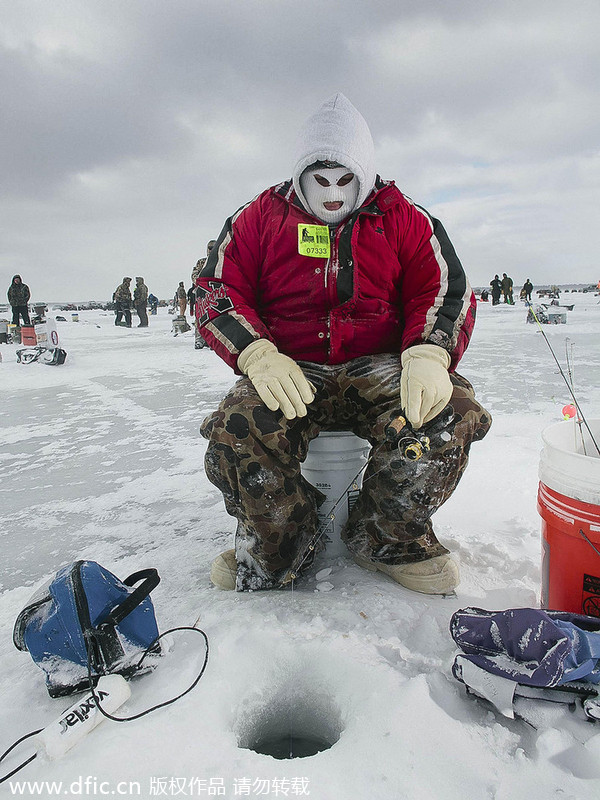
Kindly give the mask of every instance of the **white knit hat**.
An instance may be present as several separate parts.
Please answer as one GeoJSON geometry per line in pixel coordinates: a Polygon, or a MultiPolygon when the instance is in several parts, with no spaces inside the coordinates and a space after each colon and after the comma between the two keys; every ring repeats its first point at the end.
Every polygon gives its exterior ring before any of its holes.
{"type": "Polygon", "coordinates": [[[360,186],[354,210],[360,207],[373,189],[376,176],[374,162],[374,144],[368,125],[360,113],[342,93],[337,93],[325,102],[305,122],[298,135],[296,147],[296,161],[293,173],[293,184],[296,192],[305,207],[309,208],[300,186],[300,176],[305,168],[318,161],[326,161],[337,162],[352,171],[357,176],[360,186]]]}

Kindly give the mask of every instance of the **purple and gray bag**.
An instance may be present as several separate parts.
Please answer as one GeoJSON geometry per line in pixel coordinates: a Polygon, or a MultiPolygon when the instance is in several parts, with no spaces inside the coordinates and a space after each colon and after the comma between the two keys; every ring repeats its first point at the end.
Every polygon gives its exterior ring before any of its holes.
{"type": "Polygon", "coordinates": [[[600,618],[571,613],[528,608],[520,608],[494,612],[478,608],[465,608],[457,611],[451,618],[450,633],[462,652],[455,658],[452,670],[455,678],[465,684],[477,694],[489,700],[504,714],[511,705],[515,694],[546,699],[558,699],[572,691],[588,697],[598,697],[600,678],[600,618]],[[533,687],[541,692],[527,691],[523,687],[533,687]]]}

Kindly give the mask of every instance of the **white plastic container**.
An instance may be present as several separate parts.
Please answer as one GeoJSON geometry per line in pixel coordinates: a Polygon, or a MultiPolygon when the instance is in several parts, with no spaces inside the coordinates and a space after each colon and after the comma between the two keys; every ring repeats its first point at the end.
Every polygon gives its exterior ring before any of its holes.
{"type": "Polygon", "coordinates": [[[335,555],[345,553],[345,546],[341,540],[340,533],[357,498],[362,484],[362,469],[367,462],[370,446],[368,442],[347,431],[322,431],[317,438],[310,442],[307,458],[302,466],[302,473],[306,480],[325,495],[326,499],[319,509],[319,517],[321,524],[328,520],[324,532],[331,541],[327,550],[335,555]],[[355,485],[351,485],[359,472],[355,485]],[[332,509],[341,497],[339,504],[332,509]],[[329,518],[333,512],[334,519],[329,518]]]}
{"type": "Polygon", "coordinates": [[[547,308],[546,314],[549,324],[566,324],[567,320],[567,312],[557,309],[547,308]]]}
{"type": "Polygon", "coordinates": [[[41,323],[39,323],[34,326],[36,339],[38,345],[49,348],[54,348],[59,346],[59,337],[55,320],[47,318],[41,323]]]}
{"type": "MultiPolygon", "coordinates": [[[[585,426],[577,423],[575,419],[554,423],[542,432],[543,448],[540,459],[539,478],[542,483],[553,490],[576,500],[600,506],[600,457],[585,426]]],[[[588,422],[596,442],[600,445],[600,420],[593,419],[588,422]]]]}

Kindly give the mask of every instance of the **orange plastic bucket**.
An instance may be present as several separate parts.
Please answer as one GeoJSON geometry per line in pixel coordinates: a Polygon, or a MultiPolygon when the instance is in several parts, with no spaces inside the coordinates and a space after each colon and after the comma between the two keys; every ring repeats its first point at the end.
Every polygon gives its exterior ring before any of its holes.
{"type": "MultiPolygon", "coordinates": [[[[540,462],[538,501],[538,510],[542,518],[542,582],[541,607],[600,617],[600,457],[588,433],[573,420],[551,426],[543,432],[544,447],[540,462]]],[[[600,442],[600,420],[588,420],[596,442],[600,442]]]]}
{"type": "Polygon", "coordinates": [[[26,346],[36,346],[37,342],[37,339],[34,326],[25,326],[25,325],[21,327],[21,343],[26,346]]]}

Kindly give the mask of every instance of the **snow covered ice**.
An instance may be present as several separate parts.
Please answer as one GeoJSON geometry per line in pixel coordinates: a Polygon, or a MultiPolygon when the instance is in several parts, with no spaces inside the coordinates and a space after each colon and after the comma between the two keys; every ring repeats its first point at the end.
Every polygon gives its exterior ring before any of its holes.
{"type": "MultiPolygon", "coordinates": [[[[293,590],[238,594],[212,588],[208,578],[211,559],[233,544],[234,520],[226,515],[220,493],[206,480],[202,466],[206,443],[198,434],[199,424],[234,381],[233,373],[210,350],[194,350],[192,332],[173,337],[172,318],[162,310],[144,330],[116,328],[107,312],[79,312],[79,322],[57,323],[68,361],[60,367],[16,364],[15,346],[1,345],[0,518],[0,677],[2,750],[24,734],[52,722],[74,699],[50,700],[41,670],[12,644],[12,625],[33,591],[65,564],[81,558],[94,560],[121,577],[146,567],[156,567],[163,581],[152,595],[160,629],[197,623],[209,636],[211,651],[206,673],[194,691],[173,705],[130,724],[105,722],[58,762],[35,761],[12,780],[75,782],[90,775],[114,789],[123,782],[132,782],[131,796],[209,796],[245,796],[425,800],[534,800],[590,798],[600,793],[600,725],[580,722],[562,709],[539,709],[540,729],[502,718],[468,696],[450,673],[456,648],[447,629],[452,612],[471,605],[496,610],[539,603],[541,528],[536,502],[541,430],[561,419],[561,408],[572,401],[537,326],[525,323],[526,307],[479,304],[474,337],[460,367],[495,420],[488,436],[472,447],[470,464],[455,494],[433,519],[439,538],[461,561],[462,581],[454,597],[432,597],[411,593],[384,576],[362,570],[346,556],[325,552],[293,590]],[[278,760],[248,749],[259,735],[286,731],[284,719],[301,734],[311,731],[333,742],[331,748],[304,759],[278,760]]],[[[572,293],[567,325],[543,326],[560,360],[564,362],[566,336],[573,347],[575,389],[582,409],[590,419],[600,417],[600,306],[597,295],[572,293]]],[[[122,711],[130,714],[179,693],[201,665],[202,647],[191,637],[177,638],[155,672],[132,683],[132,697],[122,711]]]]}

